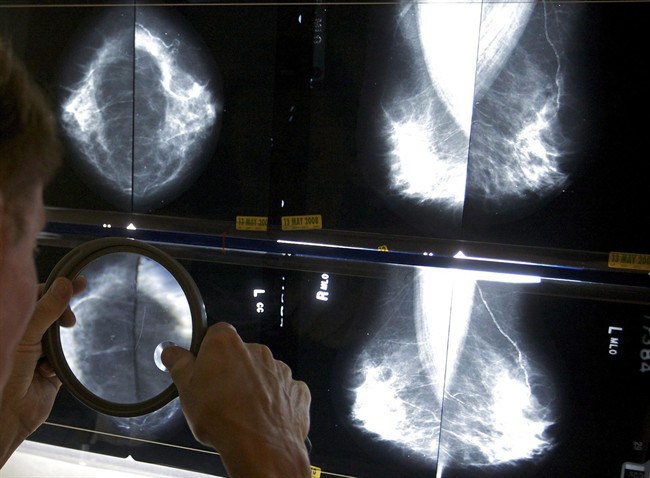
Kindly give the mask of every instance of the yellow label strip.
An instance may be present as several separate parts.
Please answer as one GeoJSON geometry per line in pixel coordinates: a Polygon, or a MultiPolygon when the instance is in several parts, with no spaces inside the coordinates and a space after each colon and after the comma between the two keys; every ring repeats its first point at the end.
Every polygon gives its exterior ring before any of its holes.
{"type": "Polygon", "coordinates": [[[281,219],[281,227],[283,231],[303,230],[322,229],[322,215],[302,215],[300,216],[283,216],[281,219]]]}
{"type": "Polygon", "coordinates": [[[311,478],[320,478],[321,476],[321,469],[317,467],[313,466],[311,466],[311,478]]]}
{"type": "Polygon", "coordinates": [[[253,231],[267,231],[268,225],[268,218],[260,216],[236,216],[236,230],[253,231]]]}
{"type": "Polygon", "coordinates": [[[650,271],[650,254],[623,253],[621,252],[610,252],[609,256],[608,265],[611,268],[631,269],[636,270],[650,271]]]}

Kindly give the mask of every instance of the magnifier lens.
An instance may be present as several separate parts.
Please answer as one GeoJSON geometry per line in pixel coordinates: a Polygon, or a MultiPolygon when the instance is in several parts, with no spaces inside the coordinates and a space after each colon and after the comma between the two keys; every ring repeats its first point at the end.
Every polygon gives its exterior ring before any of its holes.
{"type": "Polygon", "coordinates": [[[61,261],[48,279],[49,284],[59,275],[71,278],[82,275],[86,278],[87,286],[85,290],[71,299],[70,306],[77,319],[74,328],[61,328],[55,325],[46,334],[44,346],[57,374],[74,395],[92,408],[103,413],[119,416],[135,416],[151,412],[161,407],[177,395],[170,376],[161,360],[162,351],[169,345],[177,345],[196,352],[205,330],[205,311],[198,289],[182,266],[165,254],[149,245],[129,240],[112,239],[95,241],[82,246],[61,261]]]}
{"type": "Polygon", "coordinates": [[[94,260],[79,272],[87,279],[88,285],[84,293],[72,299],[71,308],[78,320],[74,327],[60,330],[63,353],[74,375],[89,391],[106,400],[121,403],[135,403],[150,399],[161,392],[171,384],[171,378],[152,360],[152,354],[163,340],[173,339],[180,346],[189,348],[192,334],[192,322],[189,304],[182,289],[169,271],[148,257],[132,253],[113,253],[94,260]]]}

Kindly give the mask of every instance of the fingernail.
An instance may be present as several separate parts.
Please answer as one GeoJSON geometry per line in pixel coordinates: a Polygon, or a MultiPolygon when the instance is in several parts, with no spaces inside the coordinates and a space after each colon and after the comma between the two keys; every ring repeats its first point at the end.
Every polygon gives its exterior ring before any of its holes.
{"type": "Polygon", "coordinates": [[[68,287],[66,282],[62,279],[57,279],[54,283],[52,288],[52,292],[56,297],[61,298],[66,298],[68,290],[68,287]]]}

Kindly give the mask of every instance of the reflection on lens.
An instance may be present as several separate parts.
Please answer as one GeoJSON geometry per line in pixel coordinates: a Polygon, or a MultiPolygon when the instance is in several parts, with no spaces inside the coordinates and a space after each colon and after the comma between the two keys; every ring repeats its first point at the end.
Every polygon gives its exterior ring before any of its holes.
{"type": "Polygon", "coordinates": [[[192,322],[189,304],[181,287],[169,271],[148,257],[132,253],[112,253],[94,260],[79,272],[87,278],[88,285],[84,293],[74,297],[70,305],[77,318],[77,324],[72,329],[61,329],[61,342],[64,355],[72,371],[83,386],[99,397],[112,402],[125,404],[142,402],[159,394],[171,384],[170,375],[158,367],[152,356],[161,342],[170,340],[182,347],[189,348],[192,334],[192,322]]]}
{"type": "Polygon", "coordinates": [[[156,348],[154,352],[153,358],[156,365],[161,371],[167,372],[168,370],[162,361],[162,353],[167,347],[177,345],[171,341],[162,341],[156,348]]]}

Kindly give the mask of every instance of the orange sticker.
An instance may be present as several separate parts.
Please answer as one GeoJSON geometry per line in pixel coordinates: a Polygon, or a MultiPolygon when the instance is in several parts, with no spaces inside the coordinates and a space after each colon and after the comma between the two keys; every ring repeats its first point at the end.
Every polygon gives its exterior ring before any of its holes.
{"type": "Polygon", "coordinates": [[[297,230],[301,230],[322,229],[322,215],[302,215],[300,216],[283,216],[281,219],[282,230],[286,231],[297,230]]]}
{"type": "Polygon", "coordinates": [[[236,216],[236,230],[261,231],[267,231],[268,223],[268,218],[260,216],[236,216]]]}
{"type": "Polygon", "coordinates": [[[637,270],[650,271],[650,254],[625,253],[619,252],[610,252],[609,256],[608,265],[611,268],[630,269],[637,270]]]}

